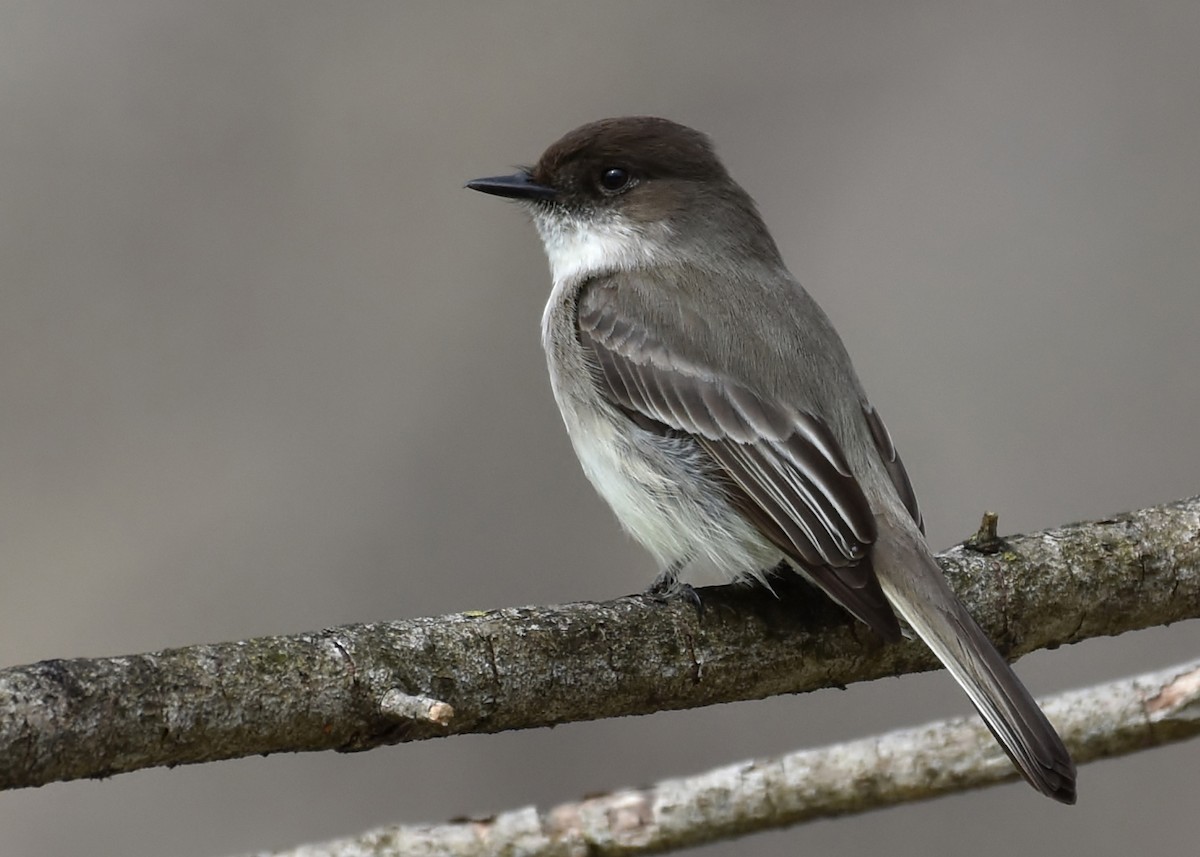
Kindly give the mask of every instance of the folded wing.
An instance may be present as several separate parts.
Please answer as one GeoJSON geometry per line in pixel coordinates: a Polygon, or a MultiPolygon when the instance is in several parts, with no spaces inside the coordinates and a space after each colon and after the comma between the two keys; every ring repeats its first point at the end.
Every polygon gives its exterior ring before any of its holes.
{"type": "Polygon", "coordinates": [[[900,636],[898,622],[881,589],[870,564],[869,549],[877,534],[873,513],[832,432],[820,418],[780,402],[771,401],[737,380],[672,352],[658,334],[622,311],[613,288],[590,288],[581,295],[577,316],[579,341],[590,358],[596,382],[603,395],[645,429],[688,434],[728,478],[729,499],[780,551],[830,596],[888,640],[900,636]]]}

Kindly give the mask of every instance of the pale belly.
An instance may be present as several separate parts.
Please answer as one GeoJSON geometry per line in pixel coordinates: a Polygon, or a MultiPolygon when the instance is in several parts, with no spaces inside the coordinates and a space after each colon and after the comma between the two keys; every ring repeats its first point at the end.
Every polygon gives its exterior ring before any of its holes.
{"type": "Polygon", "coordinates": [[[653,555],[662,569],[673,563],[699,561],[712,566],[728,580],[749,576],[759,579],[782,559],[782,554],[736,511],[727,499],[704,452],[688,437],[664,437],[640,428],[589,388],[563,389],[561,368],[551,359],[551,372],[556,400],[585,475],[613,511],[624,528],[653,555]]]}

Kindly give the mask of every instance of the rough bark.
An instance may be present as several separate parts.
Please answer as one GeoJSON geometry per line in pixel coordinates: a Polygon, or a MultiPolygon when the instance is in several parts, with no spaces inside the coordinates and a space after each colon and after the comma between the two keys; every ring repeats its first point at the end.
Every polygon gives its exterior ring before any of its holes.
{"type": "MultiPolygon", "coordinates": [[[[621,790],[558,806],[543,814],[528,806],[489,818],[436,825],[387,826],[349,838],[258,857],[487,857],[498,854],[519,854],[523,857],[629,857],[660,853],[760,831],[916,801],[1014,779],[1018,774],[977,717],[947,720],[842,744],[725,766],[696,776],[666,780],[647,788],[621,790]]],[[[1053,697],[1042,704],[1080,763],[1120,755],[1200,735],[1200,660],[1187,664],[1053,697]]]]}
{"type": "MultiPolygon", "coordinates": [[[[751,586],[702,590],[703,614],[682,602],[665,606],[639,595],[604,603],[477,612],[185,648],[117,658],[54,660],[0,671],[0,788],[15,788],[85,777],[101,777],[152,766],[200,762],[258,754],[333,749],[348,751],[453,734],[502,731],[792,693],[931,668],[937,663],[919,642],[887,646],[790,577],[777,585],[778,598],[751,586]]],[[[953,585],[1001,650],[1015,658],[1033,650],[1200,616],[1200,497],[1097,521],[950,550],[940,559],[953,585]]]]}

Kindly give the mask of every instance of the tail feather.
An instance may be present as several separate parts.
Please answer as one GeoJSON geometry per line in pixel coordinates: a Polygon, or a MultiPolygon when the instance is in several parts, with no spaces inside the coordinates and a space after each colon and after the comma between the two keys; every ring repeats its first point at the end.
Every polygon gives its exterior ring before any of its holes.
{"type": "Polygon", "coordinates": [[[884,592],[897,611],[942,662],[968,696],[993,735],[1028,782],[1045,795],[1067,804],[1076,803],[1075,766],[1066,747],[1031,695],[949,587],[938,565],[915,533],[894,528],[881,520],[874,561],[884,592]]]}

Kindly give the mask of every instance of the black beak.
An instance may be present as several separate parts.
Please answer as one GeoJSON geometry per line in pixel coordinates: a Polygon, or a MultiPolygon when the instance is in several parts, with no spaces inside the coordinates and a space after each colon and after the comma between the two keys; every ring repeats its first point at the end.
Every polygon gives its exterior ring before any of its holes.
{"type": "Polygon", "coordinates": [[[478,191],[507,198],[537,200],[553,200],[557,195],[556,189],[535,183],[527,172],[522,171],[512,175],[482,178],[468,181],[465,187],[478,191]]]}

